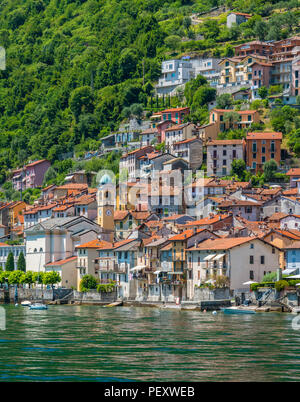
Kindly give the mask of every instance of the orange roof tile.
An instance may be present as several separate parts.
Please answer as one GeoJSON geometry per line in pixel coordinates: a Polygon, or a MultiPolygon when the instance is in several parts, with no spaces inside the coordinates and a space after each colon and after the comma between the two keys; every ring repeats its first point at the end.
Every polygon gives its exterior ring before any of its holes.
{"type": "Polygon", "coordinates": [[[69,257],[65,259],[59,260],[45,264],[47,266],[58,266],[63,265],[67,263],[72,261],[77,260],[77,256],[71,256],[73,257],[69,257]]]}
{"type": "Polygon", "coordinates": [[[86,248],[95,249],[99,249],[108,247],[112,247],[112,243],[102,240],[95,239],[93,240],[88,242],[80,245],[75,247],[77,248],[75,249],[82,249],[86,248]]]}
{"type": "Polygon", "coordinates": [[[286,175],[291,176],[300,176],[300,168],[291,168],[286,174],[286,175]]]}
{"type": "Polygon", "coordinates": [[[208,239],[200,243],[195,247],[190,247],[192,248],[187,249],[188,251],[193,250],[224,250],[232,248],[253,240],[257,238],[255,237],[240,237],[238,238],[226,238],[208,239]]]}
{"type": "Polygon", "coordinates": [[[282,133],[280,132],[248,132],[247,135],[246,140],[273,140],[271,139],[278,140],[282,140],[282,133]]]}

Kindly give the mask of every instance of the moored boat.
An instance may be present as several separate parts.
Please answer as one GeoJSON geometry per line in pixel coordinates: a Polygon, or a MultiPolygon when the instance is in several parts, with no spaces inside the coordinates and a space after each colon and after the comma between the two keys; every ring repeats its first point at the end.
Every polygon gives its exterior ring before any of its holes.
{"type": "Polygon", "coordinates": [[[45,304],[39,303],[33,303],[35,304],[31,304],[29,308],[31,309],[29,310],[47,310],[48,308],[49,307],[45,304]]]}
{"type": "Polygon", "coordinates": [[[26,300],[26,301],[21,302],[21,305],[24,306],[31,306],[31,301],[26,300]]]}
{"type": "Polygon", "coordinates": [[[256,313],[255,310],[251,309],[244,308],[240,307],[230,307],[226,308],[221,308],[222,311],[226,314],[254,314],[256,313]]]}

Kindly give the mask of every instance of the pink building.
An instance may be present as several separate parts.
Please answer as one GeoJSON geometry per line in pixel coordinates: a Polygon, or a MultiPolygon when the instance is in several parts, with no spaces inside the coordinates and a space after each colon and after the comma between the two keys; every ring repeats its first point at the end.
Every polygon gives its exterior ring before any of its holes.
{"type": "Polygon", "coordinates": [[[13,173],[12,181],[14,189],[20,191],[21,189],[24,190],[28,188],[32,188],[41,187],[43,182],[45,173],[51,165],[50,161],[43,159],[45,160],[39,160],[26,165],[21,169],[14,170],[13,173]]]}
{"type": "Polygon", "coordinates": [[[268,88],[270,84],[270,71],[272,67],[272,63],[256,62],[255,62],[251,65],[252,69],[252,88],[254,93],[254,97],[258,97],[258,89],[262,86],[264,86],[268,88]]]}

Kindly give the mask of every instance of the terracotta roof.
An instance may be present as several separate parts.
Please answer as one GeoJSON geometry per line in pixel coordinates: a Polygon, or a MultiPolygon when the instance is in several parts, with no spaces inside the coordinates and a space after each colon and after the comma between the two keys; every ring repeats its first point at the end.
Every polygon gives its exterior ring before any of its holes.
{"type": "Polygon", "coordinates": [[[211,112],[215,112],[214,111],[223,113],[228,112],[237,112],[239,114],[253,114],[257,112],[256,110],[250,110],[240,111],[236,111],[232,109],[212,109],[211,112]]]}
{"type": "Polygon", "coordinates": [[[11,245],[1,242],[0,243],[0,247],[11,247],[11,245]]]}
{"type": "Polygon", "coordinates": [[[225,219],[229,217],[231,215],[225,214],[220,214],[222,215],[217,215],[213,217],[212,218],[208,217],[198,220],[189,222],[183,225],[186,227],[189,226],[200,226],[209,225],[225,219]]]}
{"type": "Polygon", "coordinates": [[[87,184],[73,183],[69,183],[61,186],[56,187],[55,191],[56,190],[66,189],[69,190],[83,190],[88,188],[87,184]]]}
{"type": "Polygon", "coordinates": [[[291,176],[300,176],[300,168],[291,168],[286,174],[286,175],[291,176]]]}
{"type": "Polygon", "coordinates": [[[253,240],[258,238],[254,237],[241,237],[237,238],[226,238],[208,239],[200,243],[195,247],[194,247],[187,249],[187,251],[194,250],[224,250],[232,248],[253,240]]]}
{"type": "Polygon", "coordinates": [[[275,231],[287,237],[289,237],[296,240],[300,240],[300,231],[298,235],[287,230],[283,230],[275,229],[275,231]]]}
{"type": "Polygon", "coordinates": [[[199,138],[195,137],[193,138],[192,138],[184,140],[174,143],[173,142],[173,146],[182,144],[189,143],[196,141],[196,140],[201,141],[199,138]]]}
{"type": "Polygon", "coordinates": [[[59,260],[45,264],[47,266],[58,266],[63,265],[67,263],[72,261],[77,260],[77,256],[73,256],[65,259],[59,260]]]}
{"type": "Polygon", "coordinates": [[[112,247],[112,243],[105,241],[96,239],[94,240],[93,240],[75,247],[77,249],[89,248],[92,249],[100,249],[106,247],[112,247]]]}
{"type": "Polygon", "coordinates": [[[229,199],[231,200],[226,200],[222,201],[219,205],[220,209],[222,207],[238,206],[256,206],[260,207],[261,206],[261,202],[255,202],[251,201],[234,199],[229,199]]]}
{"type": "Polygon", "coordinates": [[[242,145],[244,144],[244,140],[236,139],[232,139],[234,140],[214,140],[207,142],[207,146],[218,145],[242,145]]]}
{"type": "Polygon", "coordinates": [[[271,215],[268,219],[270,221],[278,221],[288,216],[289,215],[281,212],[277,212],[279,213],[275,213],[271,215]]]}
{"type": "Polygon", "coordinates": [[[199,229],[195,231],[193,230],[195,229],[188,229],[184,231],[183,232],[169,238],[168,240],[171,241],[182,241],[187,239],[204,230],[206,229],[199,229]]]}
{"type": "Polygon", "coordinates": [[[179,218],[187,216],[186,214],[173,214],[175,215],[171,215],[167,217],[162,218],[162,220],[167,221],[175,220],[179,218]]]}
{"type": "Polygon", "coordinates": [[[185,127],[191,123],[183,123],[181,124],[177,124],[165,129],[165,132],[177,130],[183,129],[185,127]]]}
{"type": "Polygon", "coordinates": [[[271,140],[273,139],[282,140],[282,133],[280,132],[256,132],[250,133],[250,131],[247,135],[246,139],[249,140],[262,140],[260,139],[267,140],[271,140]]]}
{"type": "Polygon", "coordinates": [[[283,191],[283,195],[287,195],[285,196],[292,195],[297,195],[298,193],[298,189],[296,188],[292,188],[294,189],[290,189],[283,191]]]}
{"type": "Polygon", "coordinates": [[[44,162],[48,162],[50,163],[48,160],[44,159],[43,160],[39,160],[26,165],[25,167],[28,168],[26,167],[31,167],[44,162]]]}
{"type": "Polygon", "coordinates": [[[121,211],[115,211],[114,214],[114,220],[122,220],[128,216],[129,215],[129,211],[123,211],[119,210],[121,211]]]}
{"type": "Polygon", "coordinates": [[[151,214],[147,211],[143,212],[139,211],[130,211],[130,212],[135,219],[138,220],[146,220],[150,215],[151,214]]]}
{"type": "Polygon", "coordinates": [[[179,111],[183,111],[189,109],[189,107],[183,107],[179,108],[176,108],[166,109],[161,112],[162,113],[172,112],[176,111],[174,112],[179,111]]]}
{"type": "Polygon", "coordinates": [[[247,18],[251,18],[252,16],[250,14],[238,12],[230,12],[229,15],[232,14],[244,16],[247,18]]]}

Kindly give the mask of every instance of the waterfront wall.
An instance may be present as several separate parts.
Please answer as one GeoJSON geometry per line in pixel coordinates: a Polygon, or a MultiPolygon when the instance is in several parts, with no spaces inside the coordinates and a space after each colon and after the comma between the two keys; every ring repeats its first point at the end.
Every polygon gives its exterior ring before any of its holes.
{"type": "Polygon", "coordinates": [[[76,302],[87,303],[95,304],[96,303],[111,303],[116,301],[117,299],[117,293],[116,291],[110,292],[97,292],[96,290],[92,290],[87,292],[81,292],[74,290],[73,292],[73,296],[72,300],[76,302]]]}
{"type": "Polygon", "coordinates": [[[229,288],[219,288],[211,290],[208,288],[195,288],[194,291],[194,301],[213,300],[219,300],[230,299],[230,292],[229,288]]]}
{"type": "Polygon", "coordinates": [[[19,303],[26,300],[32,301],[35,300],[40,300],[48,302],[59,300],[64,301],[65,303],[69,302],[92,303],[109,303],[113,302],[117,300],[117,292],[102,292],[98,293],[96,290],[87,292],[80,292],[70,289],[65,289],[61,288],[55,289],[40,289],[18,288],[17,291],[17,300],[16,297],[16,292],[15,287],[11,287],[7,289],[0,288],[0,303],[15,303],[16,301],[19,303]]]}

